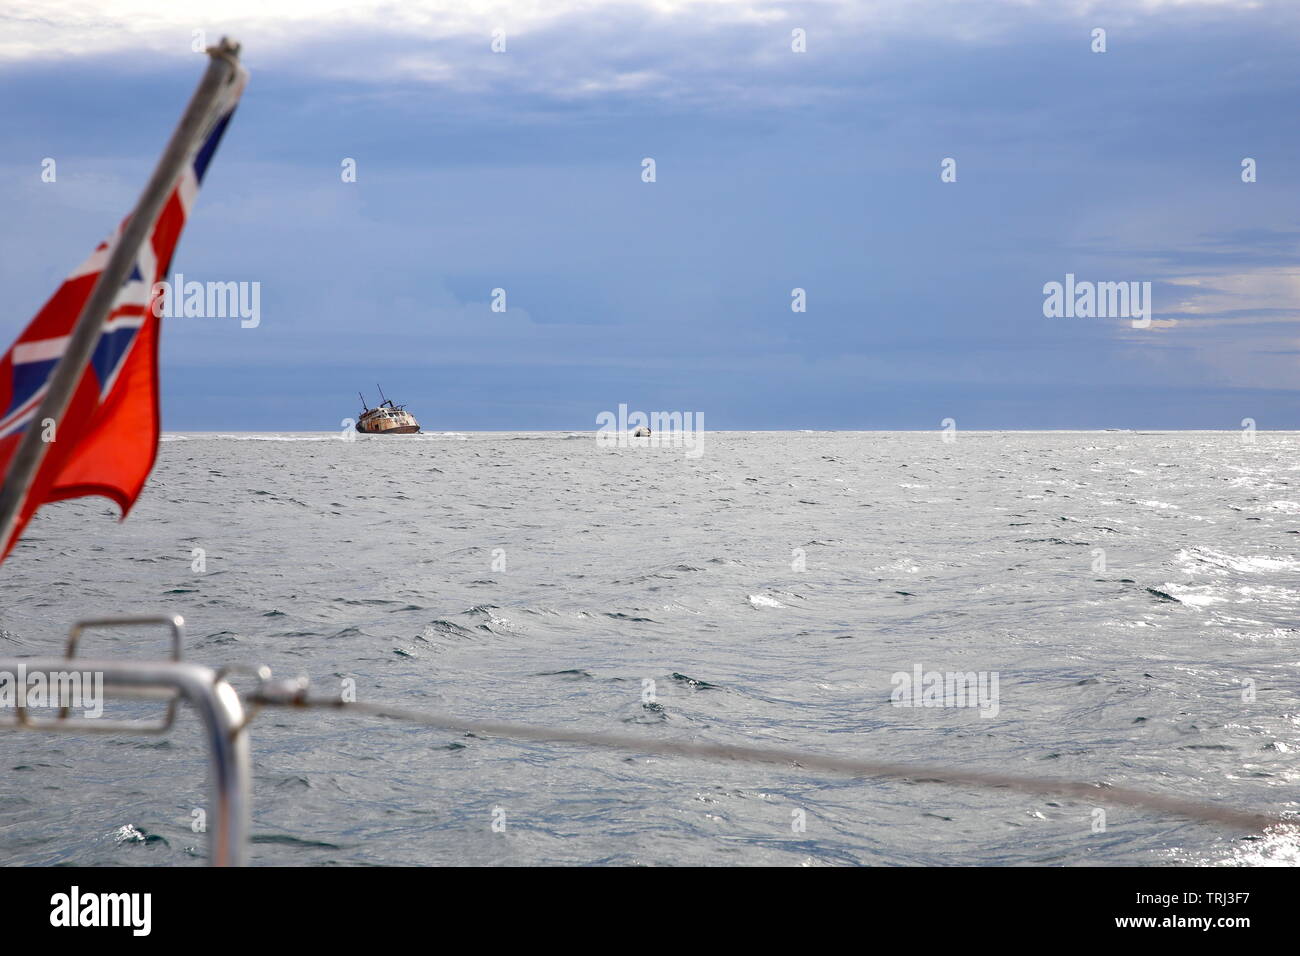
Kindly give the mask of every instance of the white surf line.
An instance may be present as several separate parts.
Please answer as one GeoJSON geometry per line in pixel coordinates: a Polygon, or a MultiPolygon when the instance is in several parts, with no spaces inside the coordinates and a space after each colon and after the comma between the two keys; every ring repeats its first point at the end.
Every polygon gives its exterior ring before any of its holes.
{"type": "Polygon", "coordinates": [[[650,739],[633,735],[550,728],[509,722],[472,719],[336,699],[309,699],[290,694],[269,694],[264,690],[251,694],[249,701],[252,705],[337,710],[408,721],[443,730],[537,742],[560,743],[643,754],[787,765],[857,777],[875,777],[991,789],[1007,789],[1038,795],[1066,796],[1084,801],[1153,810],[1219,826],[1254,832],[1293,822],[1279,816],[1098,783],[1000,774],[902,763],[872,761],[794,750],[739,745],[650,739]]]}

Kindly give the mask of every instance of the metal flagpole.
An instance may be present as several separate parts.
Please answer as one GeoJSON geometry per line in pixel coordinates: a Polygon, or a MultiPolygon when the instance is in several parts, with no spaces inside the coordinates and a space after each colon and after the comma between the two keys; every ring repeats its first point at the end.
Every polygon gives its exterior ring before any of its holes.
{"type": "Polygon", "coordinates": [[[20,517],[22,503],[48,450],[38,424],[48,419],[58,423],[66,410],[102,333],[103,325],[119,290],[132,272],[140,245],[148,238],[156,220],[184,167],[199,147],[199,138],[210,129],[214,110],[226,86],[237,77],[240,45],[225,38],[216,46],[207,48],[210,62],[200,82],[95,285],[68,340],[68,344],[49,381],[48,390],[15,453],[0,490],[0,553],[4,552],[20,517]]]}

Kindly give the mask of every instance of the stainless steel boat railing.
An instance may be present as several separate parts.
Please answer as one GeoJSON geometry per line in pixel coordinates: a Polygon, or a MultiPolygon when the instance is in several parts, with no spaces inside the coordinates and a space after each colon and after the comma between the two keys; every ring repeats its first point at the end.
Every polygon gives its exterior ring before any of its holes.
{"type": "MultiPolygon", "coordinates": [[[[0,729],[52,732],[164,734],[174,725],[178,703],[183,700],[193,708],[203,725],[209,756],[212,803],[208,825],[210,863],[215,866],[239,866],[245,863],[250,817],[250,761],[246,718],[239,696],[226,678],[228,671],[182,661],[184,619],[173,616],[81,620],[71,629],[65,657],[0,658],[0,674],[59,674],[69,672],[74,661],[76,671],[99,676],[104,697],[168,701],[167,714],[160,720],[109,720],[93,717],[71,718],[71,700],[61,699],[57,718],[35,718],[27,705],[25,681],[16,682],[16,719],[0,722],[0,729]],[[117,661],[76,658],[81,636],[87,629],[164,624],[172,630],[172,658],[164,661],[117,661]]],[[[258,668],[258,677],[270,676],[258,668]]]]}

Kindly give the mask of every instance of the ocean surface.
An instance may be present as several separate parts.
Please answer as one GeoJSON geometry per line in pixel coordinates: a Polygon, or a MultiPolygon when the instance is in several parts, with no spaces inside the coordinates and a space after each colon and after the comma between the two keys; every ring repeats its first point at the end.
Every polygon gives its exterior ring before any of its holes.
{"type": "MultiPolygon", "coordinates": [[[[309,675],[316,695],[335,696],[351,680],[360,701],[576,729],[807,749],[818,753],[1111,783],[1248,809],[1294,812],[1300,775],[1300,434],[1218,432],[958,433],[766,433],[708,433],[699,458],[672,447],[599,447],[593,433],[475,433],[341,439],[335,434],[178,434],[165,437],[154,474],[127,522],[100,498],[46,507],[0,573],[0,655],[56,654],[77,617],[166,611],[186,617],[188,657],[211,665],[267,663],[278,676],[309,675]],[[895,676],[919,669],[997,676],[997,708],[897,706],[895,676]]],[[[466,736],[376,718],[324,712],[261,711],[252,723],[254,864],[1150,865],[1300,863],[1300,844],[1292,831],[1252,836],[1138,810],[1098,804],[920,782],[851,780],[798,768],[667,758],[466,736]]],[[[0,732],[0,864],[202,865],[208,850],[192,813],[207,806],[206,757],[194,715],[185,711],[170,737],[96,737],[0,732]]],[[[161,632],[91,632],[84,655],[161,656],[161,632]]],[[[149,705],[112,703],[110,711],[141,715],[149,705]]]]}

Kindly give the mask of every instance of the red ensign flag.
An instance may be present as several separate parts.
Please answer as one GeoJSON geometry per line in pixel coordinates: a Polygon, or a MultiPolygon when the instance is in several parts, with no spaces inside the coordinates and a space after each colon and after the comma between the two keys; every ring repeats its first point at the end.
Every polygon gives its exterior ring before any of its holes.
{"type": "Polygon", "coordinates": [[[36,509],[47,502],[87,495],[101,495],[116,501],[125,516],[137,498],[155,461],[159,435],[158,340],[161,323],[153,308],[154,288],[169,272],[172,256],[204,175],[234,111],[246,75],[241,71],[224,96],[217,119],[175,182],[145,242],[137,250],[133,269],[113,300],[95,349],[57,426],[35,420],[50,379],[98,277],[125,227],[126,222],[65,280],[0,361],[0,475],[7,475],[23,434],[30,428],[53,430],[41,464],[24,497],[9,541],[0,543],[0,561],[7,557],[36,509]]]}

